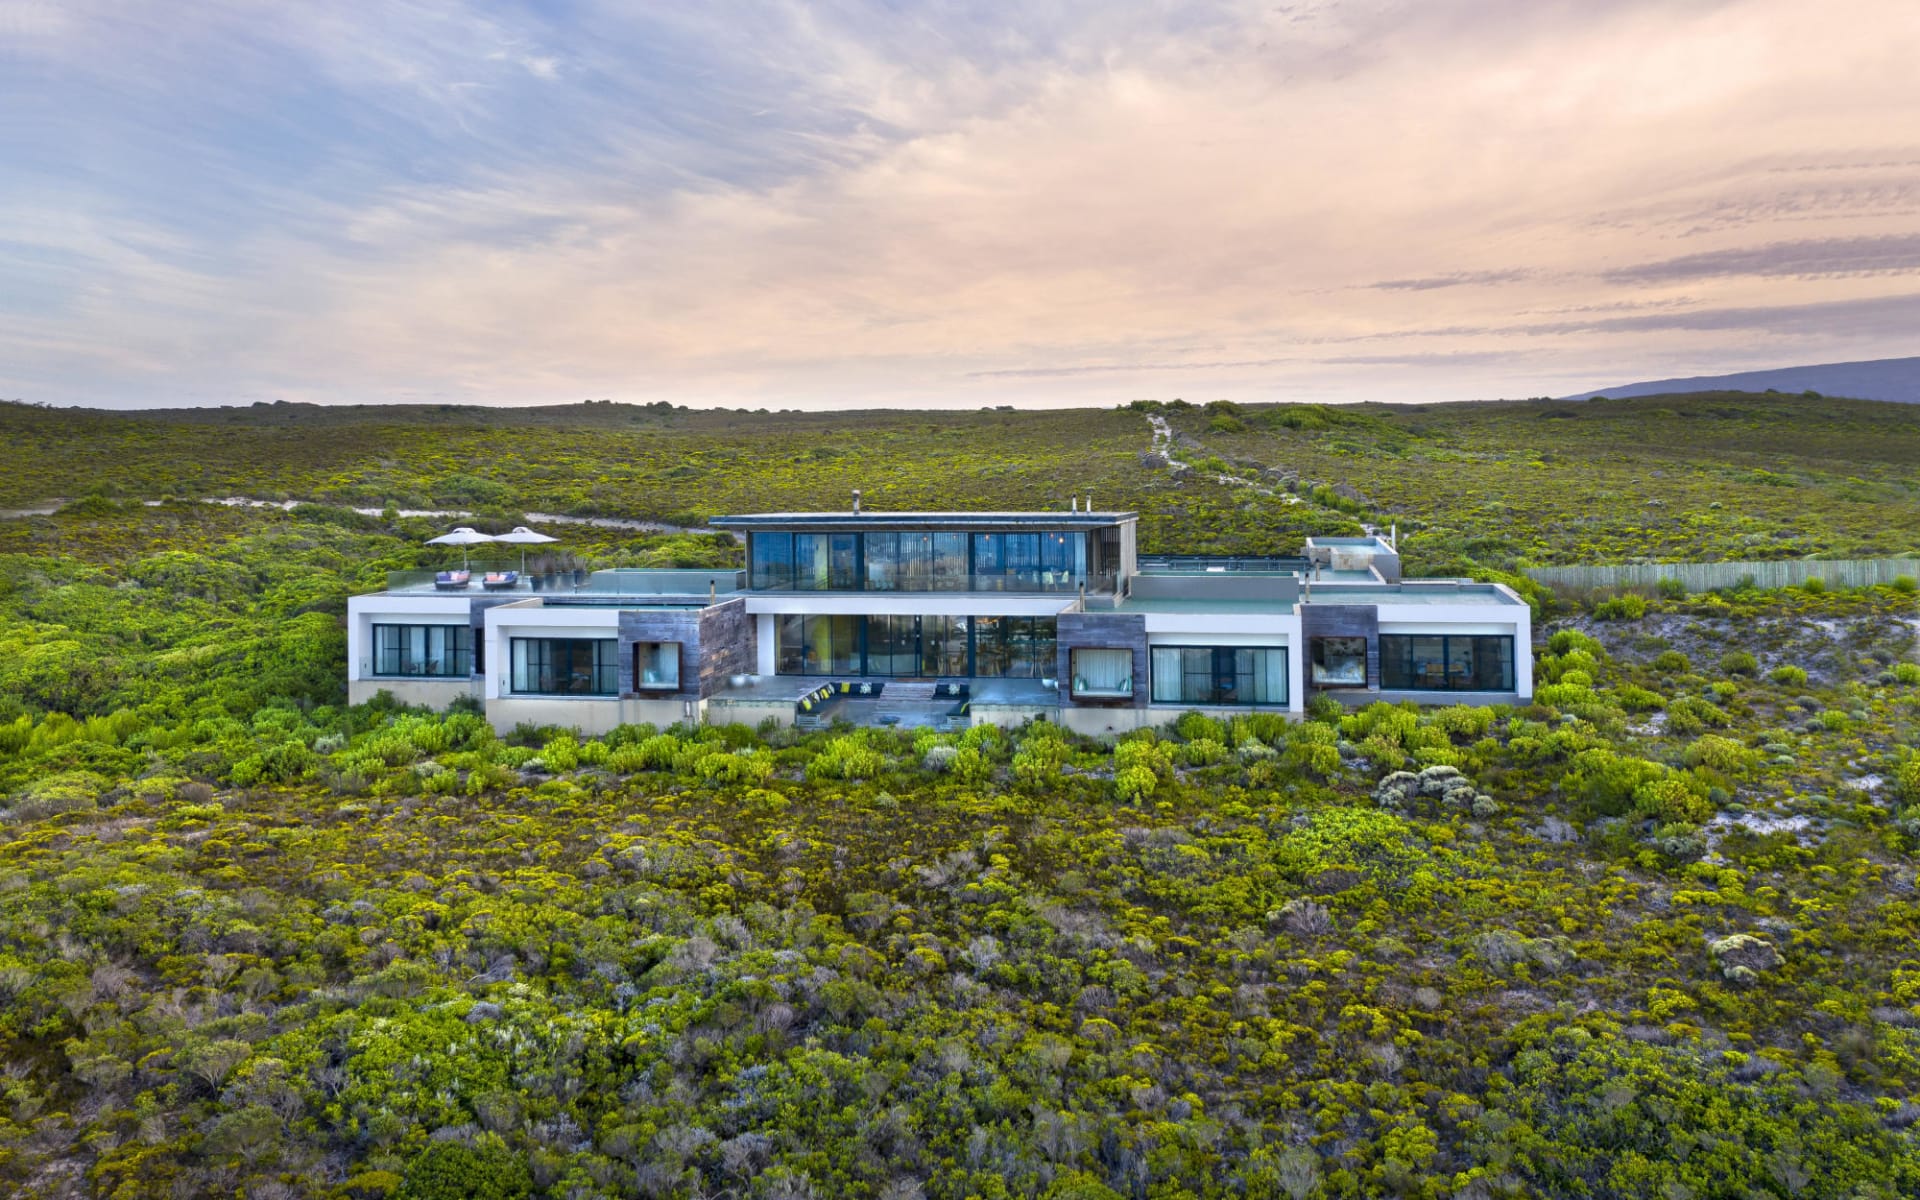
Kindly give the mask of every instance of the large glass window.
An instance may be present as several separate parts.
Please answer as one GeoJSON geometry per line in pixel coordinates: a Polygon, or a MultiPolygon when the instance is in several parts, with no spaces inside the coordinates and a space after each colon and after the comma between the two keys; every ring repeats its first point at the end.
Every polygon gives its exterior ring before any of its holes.
{"type": "Polygon", "coordinates": [[[560,695],[614,695],[618,693],[618,639],[554,638],[513,638],[511,642],[512,658],[510,686],[514,693],[560,695]]]}
{"type": "Polygon", "coordinates": [[[1052,678],[1057,668],[1056,622],[1053,617],[975,617],[975,672],[984,677],[1052,678]]]}
{"type": "Polygon", "coordinates": [[[753,532],[749,537],[750,583],[754,589],[786,589],[794,586],[794,535],[786,532],[753,532]]]}
{"type": "Polygon", "coordinates": [[[975,585],[978,590],[1035,591],[1073,591],[1087,574],[1087,539],[1083,532],[1055,531],[1043,533],[994,533],[973,535],[975,585]]]}
{"type": "Polygon", "coordinates": [[[1287,651],[1279,647],[1178,647],[1156,646],[1151,649],[1151,698],[1154,703],[1220,706],[1283,705],[1287,703],[1287,651]]]}
{"type": "Polygon", "coordinates": [[[372,628],[374,674],[388,676],[465,677],[474,673],[474,636],[470,625],[453,625],[374,624],[372,628]]]}
{"type": "Polygon", "coordinates": [[[1086,537],[1083,532],[1048,532],[1040,536],[1040,566],[1042,587],[1048,590],[1073,590],[1085,576],[1087,562],[1086,537]]]}
{"type": "Polygon", "coordinates": [[[807,616],[788,614],[779,617],[776,633],[776,669],[778,673],[802,675],[859,674],[861,670],[861,618],[857,616],[807,616]]]}
{"type": "Polygon", "coordinates": [[[798,590],[853,590],[858,588],[858,534],[799,533],[793,535],[793,587],[798,590]]]}
{"type": "Polygon", "coordinates": [[[1071,692],[1075,697],[1108,698],[1132,697],[1133,693],[1133,652],[1125,648],[1075,648],[1070,652],[1071,692]]]}
{"type": "Polygon", "coordinates": [[[681,644],[676,642],[653,642],[634,644],[634,682],[636,691],[678,691],[680,680],[681,644]]]}
{"type": "Polygon", "coordinates": [[[913,615],[872,615],[866,618],[867,644],[867,674],[885,676],[915,676],[920,674],[918,619],[913,615]]]}
{"type": "Polygon", "coordinates": [[[921,644],[921,674],[927,676],[966,676],[970,674],[969,659],[969,623],[966,617],[927,616],[920,618],[921,644]]]}
{"type": "Polygon", "coordinates": [[[902,559],[901,535],[896,533],[866,533],[864,537],[864,547],[867,590],[882,591],[899,590],[902,586],[902,559]]]}
{"type": "Polygon", "coordinates": [[[776,621],[776,672],[785,675],[866,675],[900,677],[964,677],[970,674],[994,677],[1051,678],[1056,668],[1056,626],[1054,617],[968,617],[879,614],[867,616],[807,616],[786,613],[776,621]]]}
{"type": "Polygon", "coordinates": [[[1508,692],[1514,690],[1514,638],[1506,635],[1380,635],[1382,686],[1389,689],[1508,692]]]}
{"type": "Polygon", "coordinates": [[[967,534],[954,532],[939,532],[931,534],[930,557],[930,587],[934,590],[963,591],[969,589],[969,573],[967,557],[967,534]]]}
{"type": "Polygon", "coordinates": [[[1368,682],[1367,639],[1363,637],[1315,637],[1310,641],[1310,682],[1317,687],[1366,687],[1368,682]]]}

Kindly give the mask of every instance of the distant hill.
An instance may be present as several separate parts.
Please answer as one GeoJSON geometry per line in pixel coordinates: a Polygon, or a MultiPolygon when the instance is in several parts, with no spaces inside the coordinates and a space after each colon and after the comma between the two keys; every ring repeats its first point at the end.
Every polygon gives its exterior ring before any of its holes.
{"type": "Polygon", "coordinates": [[[1708,391],[1728,391],[1801,393],[1811,390],[1829,396],[1920,404],[1920,356],[1803,366],[1708,376],[1669,379],[1590,389],[1562,398],[1576,401],[1598,395],[1615,398],[1708,391]]]}

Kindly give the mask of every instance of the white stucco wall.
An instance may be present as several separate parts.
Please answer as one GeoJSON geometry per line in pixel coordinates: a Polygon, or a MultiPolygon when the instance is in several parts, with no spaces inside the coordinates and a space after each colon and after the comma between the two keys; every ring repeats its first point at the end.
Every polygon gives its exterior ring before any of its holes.
{"type": "Polygon", "coordinates": [[[1379,605],[1379,630],[1382,634],[1473,635],[1509,635],[1515,639],[1514,656],[1516,693],[1521,700],[1530,700],[1533,694],[1533,666],[1531,644],[1531,609],[1514,596],[1515,603],[1498,605],[1482,604],[1443,605],[1439,604],[1399,605],[1379,605]]]}
{"type": "Polygon", "coordinates": [[[377,624],[468,625],[471,612],[470,596],[464,594],[391,595],[383,593],[351,597],[348,603],[348,621],[347,676],[349,684],[373,677],[371,626],[377,624]]]}
{"type": "MultiPolygon", "coordinates": [[[[1242,613],[1228,614],[1147,612],[1145,616],[1149,647],[1183,645],[1249,646],[1286,648],[1287,652],[1287,712],[1304,712],[1305,678],[1300,632],[1301,622],[1297,613],[1242,613]]],[[[1193,706],[1155,706],[1151,711],[1161,713],[1186,711],[1193,706]]],[[[1247,709],[1223,709],[1227,712],[1243,712],[1247,709]]]]}
{"type": "MultiPolygon", "coordinates": [[[[594,638],[618,637],[620,609],[611,606],[547,607],[532,599],[489,609],[485,614],[484,634],[486,671],[483,696],[490,702],[510,695],[511,654],[510,639],[515,637],[594,638]]],[[[562,697],[552,699],[565,704],[612,702],[610,697],[582,698],[562,697]]]]}

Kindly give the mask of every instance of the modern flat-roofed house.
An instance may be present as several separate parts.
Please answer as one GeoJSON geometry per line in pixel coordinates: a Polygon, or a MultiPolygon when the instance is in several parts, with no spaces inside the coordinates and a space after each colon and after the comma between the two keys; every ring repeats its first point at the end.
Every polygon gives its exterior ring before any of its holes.
{"type": "Polygon", "coordinates": [[[597,733],[622,723],[820,721],[837,717],[882,723],[1009,724],[1040,716],[1094,735],[1166,722],[1191,709],[1229,714],[1254,708],[1299,713],[1312,691],[1359,703],[1380,699],[1449,703],[1523,702],[1532,696],[1529,606],[1505,586],[1458,580],[1403,580],[1395,544],[1379,537],[1309,539],[1300,558],[1139,555],[1134,512],[860,512],[751,514],[711,522],[746,538],[746,571],[614,571],[470,594],[429,577],[395,579],[387,591],[350,601],[349,695],[358,702],[385,688],[403,701],[442,706],[463,695],[481,700],[494,725],[562,724],[597,733]]]}

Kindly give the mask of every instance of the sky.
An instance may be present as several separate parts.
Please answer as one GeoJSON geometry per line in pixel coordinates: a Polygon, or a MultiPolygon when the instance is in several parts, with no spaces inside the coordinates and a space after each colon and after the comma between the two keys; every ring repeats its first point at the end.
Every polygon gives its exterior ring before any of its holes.
{"type": "Polygon", "coordinates": [[[590,399],[756,408],[1122,404],[1134,399],[1415,402],[1567,394],[1613,382],[1920,353],[1920,2],[1904,0],[1361,0],[993,3],[674,3],[231,0],[0,0],[0,398],[114,408],[294,401],[538,404],[590,399]]]}

